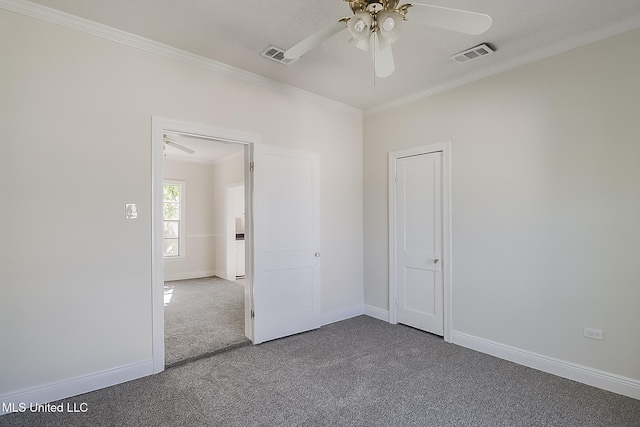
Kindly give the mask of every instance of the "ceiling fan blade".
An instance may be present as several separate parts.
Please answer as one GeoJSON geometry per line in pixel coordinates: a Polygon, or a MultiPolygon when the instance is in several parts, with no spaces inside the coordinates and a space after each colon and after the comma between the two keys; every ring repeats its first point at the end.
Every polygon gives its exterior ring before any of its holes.
{"type": "Polygon", "coordinates": [[[186,147],[176,143],[170,140],[166,139],[164,140],[165,144],[166,144],[188,153],[189,154],[193,154],[196,152],[186,147]]]}
{"type": "Polygon", "coordinates": [[[375,75],[380,78],[387,77],[394,73],[395,67],[394,60],[390,43],[380,46],[380,41],[377,32],[373,32],[372,39],[374,46],[374,61],[375,75]]]}
{"type": "Polygon", "coordinates": [[[347,28],[347,23],[343,20],[341,20],[313,34],[289,49],[284,53],[284,57],[288,59],[296,59],[298,58],[312,49],[320,45],[322,42],[347,28]]]}
{"type": "Polygon", "coordinates": [[[436,27],[460,32],[473,35],[481,34],[488,30],[492,24],[492,20],[490,16],[485,14],[443,7],[413,3],[407,14],[408,21],[414,20],[423,24],[436,27]]]}

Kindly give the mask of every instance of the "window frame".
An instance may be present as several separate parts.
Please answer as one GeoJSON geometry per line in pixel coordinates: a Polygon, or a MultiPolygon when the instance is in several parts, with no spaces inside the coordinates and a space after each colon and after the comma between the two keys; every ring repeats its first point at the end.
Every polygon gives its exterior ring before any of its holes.
{"type": "MultiPolygon", "coordinates": [[[[171,185],[180,186],[180,191],[178,205],[179,203],[178,236],[178,255],[174,256],[168,256],[164,254],[164,244],[162,245],[163,249],[162,253],[164,261],[178,260],[182,260],[186,258],[186,202],[186,181],[164,179],[162,185],[164,190],[164,186],[171,185]]],[[[163,193],[162,201],[163,211],[162,219],[164,227],[165,218],[164,217],[164,192],[163,193]]],[[[162,239],[163,243],[166,238],[163,232],[162,239]]]]}

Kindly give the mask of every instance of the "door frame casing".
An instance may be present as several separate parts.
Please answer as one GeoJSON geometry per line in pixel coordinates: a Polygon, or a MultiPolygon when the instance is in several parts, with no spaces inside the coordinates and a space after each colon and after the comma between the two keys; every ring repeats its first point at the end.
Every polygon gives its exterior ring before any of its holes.
{"type": "Polygon", "coordinates": [[[389,152],[388,157],[389,183],[388,181],[389,195],[388,205],[389,213],[389,316],[389,323],[398,324],[397,301],[397,273],[398,269],[397,260],[397,239],[396,186],[397,160],[401,158],[433,153],[442,152],[442,244],[441,265],[443,276],[443,294],[444,340],[450,342],[453,315],[452,284],[452,240],[451,185],[451,141],[426,145],[397,151],[389,152]]]}
{"type": "Polygon", "coordinates": [[[151,153],[152,158],[151,167],[152,178],[151,189],[151,254],[152,344],[153,374],[164,371],[165,364],[164,321],[164,263],[162,245],[162,221],[163,145],[163,133],[168,132],[181,133],[224,142],[244,144],[245,220],[246,281],[249,285],[245,287],[245,333],[249,339],[254,340],[251,313],[253,309],[253,215],[253,183],[251,165],[253,161],[255,144],[259,144],[260,139],[259,135],[228,129],[196,124],[187,122],[152,116],[151,153]]]}

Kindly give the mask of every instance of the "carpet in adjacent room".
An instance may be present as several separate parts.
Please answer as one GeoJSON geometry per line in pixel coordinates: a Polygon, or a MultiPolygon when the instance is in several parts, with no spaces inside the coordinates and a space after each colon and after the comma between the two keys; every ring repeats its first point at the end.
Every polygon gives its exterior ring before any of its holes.
{"type": "Polygon", "coordinates": [[[244,285],[220,278],[212,277],[165,282],[165,366],[170,367],[221,351],[250,343],[244,332],[244,285]]]}

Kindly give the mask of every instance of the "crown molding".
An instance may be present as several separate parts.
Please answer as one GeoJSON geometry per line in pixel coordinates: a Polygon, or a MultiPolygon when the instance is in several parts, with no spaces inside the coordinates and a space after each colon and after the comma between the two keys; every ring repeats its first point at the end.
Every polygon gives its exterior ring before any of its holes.
{"type": "Polygon", "coordinates": [[[357,116],[366,117],[424,99],[439,93],[549,57],[578,47],[626,32],[640,28],[640,17],[635,17],[620,21],[612,25],[588,32],[552,45],[548,46],[443,83],[431,86],[424,90],[386,104],[363,110],[293,87],[241,69],[166,45],[117,29],[24,0],[0,0],[0,8],[90,34],[211,71],[223,76],[305,100],[357,116]]]}
{"type": "Polygon", "coordinates": [[[181,62],[217,73],[226,77],[295,97],[357,116],[362,117],[363,111],[354,107],[314,94],[223,63],[213,60],[139,36],[101,24],[24,0],[0,0],[0,8],[93,35],[181,62]]]}
{"type": "Polygon", "coordinates": [[[504,61],[489,67],[462,76],[444,83],[432,86],[427,89],[389,103],[368,109],[363,112],[365,117],[405,105],[463,85],[513,69],[533,62],[565,52],[575,48],[640,28],[640,17],[634,17],[625,20],[619,21],[612,25],[587,32],[565,40],[504,61]]]}

